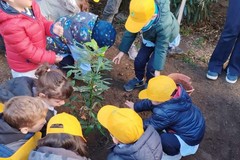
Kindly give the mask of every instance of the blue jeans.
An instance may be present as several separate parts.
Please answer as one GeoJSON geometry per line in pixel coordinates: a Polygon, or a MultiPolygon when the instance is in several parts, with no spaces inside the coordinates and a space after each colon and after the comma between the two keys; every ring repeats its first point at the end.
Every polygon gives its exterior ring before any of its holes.
{"type": "Polygon", "coordinates": [[[145,69],[147,65],[146,78],[147,78],[146,81],[147,82],[153,77],[154,77],[154,70],[153,66],[154,54],[153,56],[154,47],[148,47],[146,46],[142,43],[141,47],[136,58],[135,59],[134,64],[135,76],[140,80],[142,80],[143,79],[145,74],[145,69]]]}
{"type": "Polygon", "coordinates": [[[208,69],[213,72],[218,72],[220,75],[223,68],[223,65],[227,60],[230,55],[230,59],[227,67],[230,75],[235,75],[239,76],[240,74],[240,17],[240,1],[238,0],[230,0],[229,3],[225,25],[220,38],[216,47],[211,57],[209,62],[208,69]]]}
{"type": "Polygon", "coordinates": [[[117,15],[120,6],[122,2],[122,0],[107,0],[107,2],[104,9],[102,17],[102,20],[108,21],[108,22],[112,23],[113,19],[115,15],[116,13],[117,15]]]}

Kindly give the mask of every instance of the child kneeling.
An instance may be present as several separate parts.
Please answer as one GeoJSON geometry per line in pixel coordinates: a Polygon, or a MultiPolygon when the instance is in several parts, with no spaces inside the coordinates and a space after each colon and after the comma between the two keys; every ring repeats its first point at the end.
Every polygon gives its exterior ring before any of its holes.
{"type": "Polygon", "coordinates": [[[151,79],[148,84],[147,88],[139,93],[139,98],[144,100],[139,101],[135,103],[128,101],[124,104],[133,109],[137,112],[146,111],[152,111],[152,115],[147,119],[144,120],[144,127],[152,125],[155,129],[159,131],[162,143],[164,153],[171,156],[181,154],[181,156],[185,156],[193,154],[198,150],[199,144],[202,140],[204,136],[205,130],[205,121],[203,116],[199,108],[193,104],[191,98],[182,86],[181,84],[176,85],[172,78],[165,76],[158,76],[151,79]]]}
{"type": "Polygon", "coordinates": [[[52,117],[49,121],[47,125],[47,135],[43,138],[39,140],[38,145],[36,151],[32,151],[29,157],[29,160],[46,160],[61,159],[82,160],[87,160],[86,140],[83,136],[82,131],[81,125],[77,119],[73,116],[69,114],[65,113],[61,113],[52,117]]]}
{"type": "Polygon", "coordinates": [[[148,126],[144,132],[143,123],[141,117],[134,111],[128,108],[120,108],[108,105],[101,108],[97,115],[98,121],[110,132],[113,141],[116,145],[113,147],[112,152],[108,156],[107,160],[120,160],[124,159],[133,160],[160,160],[162,156],[162,147],[160,138],[157,132],[152,126],[148,126]]]}

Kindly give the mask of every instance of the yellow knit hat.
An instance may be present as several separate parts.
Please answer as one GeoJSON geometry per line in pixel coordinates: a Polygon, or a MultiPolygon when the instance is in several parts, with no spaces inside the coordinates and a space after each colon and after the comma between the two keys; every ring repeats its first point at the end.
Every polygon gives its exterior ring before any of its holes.
{"type": "Polygon", "coordinates": [[[100,109],[97,115],[98,120],[110,133],[111,134],[121,142],[125,144],[129,144],[134,142],[138,140],[142,135],[144,133],[143,126],[142,118],[133,110],[129,108],[119,108],[115,106],[110,105],[106,105],[100,109]]]}
{"type": "Polygon", "coordinates": [[[162,102],[166,101],[172,98],[172,95],[175,90],[177,87],[175,82],[170,77],[161,75],[150,79],[148,84],[147,89],[143,90],[139,93],[139,99],[148,99],[153,101],[162,102]]]}

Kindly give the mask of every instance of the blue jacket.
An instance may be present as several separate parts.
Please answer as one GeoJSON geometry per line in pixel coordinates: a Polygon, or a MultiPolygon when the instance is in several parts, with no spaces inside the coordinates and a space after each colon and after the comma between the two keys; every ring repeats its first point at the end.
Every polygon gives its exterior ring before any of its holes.
{"type": "Polygon", "coordinates": [[[98,16],[94,14],[87,12],[79,12],[79,13],[72,15],[64,16],[58,19],[57,22],[60,22],[64,29],[64,33],[62,37],[55,36],[47,38],[47,49],[52,50],[59,54],[62,54],[71,53],[69,47],[68,49],[68,45],[74,45],[74,42],[79,42],[77,43],[83,44],[91,41],[92,31],[97,20],[98,16]]]}
{"type": "Polygon", "coordinates": [[[124,145],[121,147],[118,145],[115,146],[110,154],[109,153],[108,160],[160,160],[162,157],[162,146],[160,137],[158,133],[152,126],[148,126],[144,133],[140,138],[139,140],[132,144],[128,144],[124,145]]]}
{"type": "Polygon", "coordinates": [[[174,131],[178,135],[189,145],[193,146],[199,144],[203,138],[205,130],[205,121],[203,116],[199,108],[193,104],[191,98],[186,92],[180,84],[180,96],[176,98],[171,99],[158,105],[152,105],[151,101],[147,99],[134,103],[134,109],[136,112],[147,111],[152,111],[152,116],[144,120],[144,126],[152,125],[156,130],[161,130],[165,129],[174,131]]]}
{"type": "Polygon", "coordinates": [[[35,85],[34,83],[35,79],[27,77],[17,77],[6,81],[5,83],[1,84],[0,85],[0,102],[4,102],[3,103],[7,101],[13,97],[18,96],[24,96],[22,95],[29,96],[34,96],[33,90],[32,90],[35,85]]]}

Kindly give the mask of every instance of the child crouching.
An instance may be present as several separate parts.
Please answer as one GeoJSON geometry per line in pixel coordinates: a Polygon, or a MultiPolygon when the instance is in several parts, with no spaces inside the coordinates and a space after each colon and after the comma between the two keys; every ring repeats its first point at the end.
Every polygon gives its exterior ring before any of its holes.
{"type": "Polygon", "coordinates": [[[56,159],[61,160],[65,159],[74,160],[87,160],[88,158],[87,159],[86,141],[84,137],[83,137],[81,125],[77,119],[73,116],[69,114],[65,113],[60,113],[50,119],[47,125],[47,135],[43,138],[39,140],[38,145],[36,151],[32,151],[29,157],[29,160],[51,160],[56,159]]]}
{"type": "Polygon", "coordinates": [[[152,125],[154,128],[160,132],[161,142],[162,140],[163,151],[168,155],[172,156],[180,154],[183,156],[194,154],[197,150],[204,136],[205,130],[205,121],[203,116],[199,108],[193,104],[191,98],[182,86],[181,84],[176,85],[176,83],[170,77],[166,76],[158,76],[153,78],[149,81],[147,89],[144,90],[139,93],[139,98],[144,100],[139,101],[135,103],[128,101],[124,104],[133,109],[137,112],[146,111],[152,111],[152,115],[147,119],[144,120],[144,127],[152,125]]]}
{"type": "Polygon", "coordinates": [[[110,160],[118,160],[122,159],[135,160],[160,160],[162,156],[162,148],[161,141],[159,135],[152,126],[148,126],[144,131],[142,120],[140,116],[134,111],[128,108],[120,108],[108,105],[101,108],[97,115],[98,120],[110,133],[112,137],[113,142],[116,144],[113,148],[107,159],[110,160]]]}

